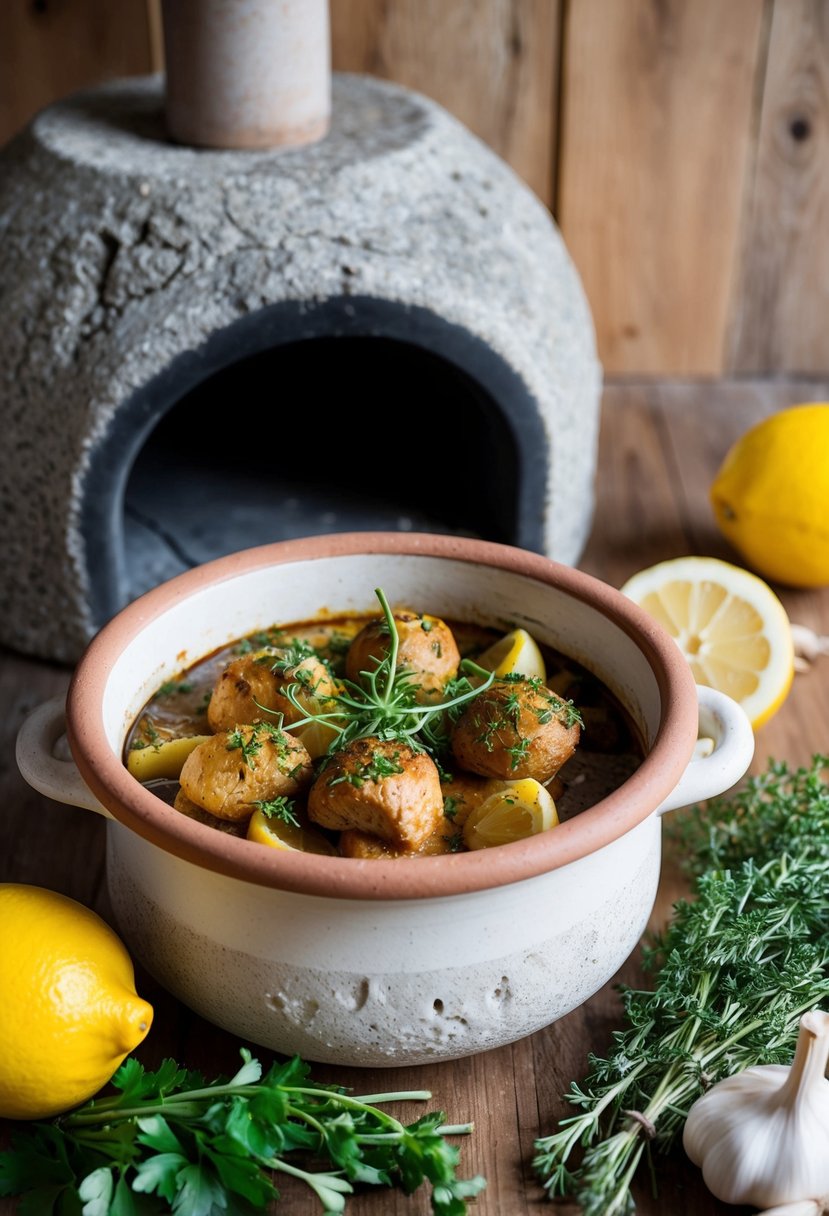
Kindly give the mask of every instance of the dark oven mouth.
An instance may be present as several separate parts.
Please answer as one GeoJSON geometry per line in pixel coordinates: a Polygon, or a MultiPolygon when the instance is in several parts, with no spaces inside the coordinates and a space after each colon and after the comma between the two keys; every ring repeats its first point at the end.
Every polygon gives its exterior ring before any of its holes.
{"type": "Polygon", "coordinates": [[[81,499],[81,526],[93,622],[99,628],[129,601],[174,575],[216,557],[272,541],[325,533],[368,530],[415,531],[468,535],[544,552],[544,509],[548,472],[547,440],[536,400],[519,374],[480,338],[426,309],[371,298],[343,297],[316,304],[288,301],[268,306],[213,334],[202,347],[177,357],[117,407],[106,434],[92,452],[81,499]]]}

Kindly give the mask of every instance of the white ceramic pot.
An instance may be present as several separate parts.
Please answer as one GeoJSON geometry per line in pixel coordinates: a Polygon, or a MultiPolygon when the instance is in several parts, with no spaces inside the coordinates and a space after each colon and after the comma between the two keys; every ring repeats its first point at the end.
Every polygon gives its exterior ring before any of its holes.
{"type": "Polygon", "coordinates": [[[75,764],[53,758],[53,745],[64,729],[63,705],[45,705],[26,722],[18,739],[18,761],[25,779],[49,796],[108,815],[108,885],[120,929],[131,950],[167,989],[206,1018],[249,1041],[314,1060],[382,1067],[453,1058],[512,1042],[552,1022],[584,1001],[612,976],[636,946],[652,908],[660,867],[660,814],[722,792],[744,774],[753,753],[753,734],[742,709],[723,695],[696,686],[674,640],[632,602],[605,584],[540,556],[500,545],[444,536],[360,533],[285,542],[220,559],[170,581],[124,609],[92,642],[76,671],[67,701],[67,729],[75,764]],[[351,860],[275,851],[216,831],[177,813],[131,777],[121,761],[124,740],[139,710],[162,681],[221,645],[258,628],[332,612],[373,611],[377,586],[391,599],[431,613],[505,628],[517,624],[597,673],[627,707],[647,744],[647,757],[635,774],[609,796],[546,834],[500,848],[406,861],[351,860]],[[705,759],[693,759],[700,719],[716,747],[705,759]]]}

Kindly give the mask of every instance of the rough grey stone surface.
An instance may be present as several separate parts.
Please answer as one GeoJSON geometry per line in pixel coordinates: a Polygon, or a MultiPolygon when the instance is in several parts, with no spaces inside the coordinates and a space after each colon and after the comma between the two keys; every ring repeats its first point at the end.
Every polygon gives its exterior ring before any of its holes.
{"type": "Polygon", "coordinates": [[[203,151],[171,145],[164,135],[160,78],[116,82],[49,107],[0,154],[0,399],[3,438],[0,450],[0,640],[22,651],[73,662],[98,626],[90,611],[89,590],[95,555],[88,553],[79,521],[89,457],[121,403],[174,358],[245,315],[280,300],[315,301],[351,293],[420,305],[481,338],[521,377],[536,401],[548,436],[550,465],[545,507],[546,550],[552,558],[573,564],[580,555],[591,522],[601,377],[592,323],[579,279],[548,211],[503,162],[440,107],[416,93],[362,76],[335,76],[332,133],[317,145],[278,153],[203,151]]]}

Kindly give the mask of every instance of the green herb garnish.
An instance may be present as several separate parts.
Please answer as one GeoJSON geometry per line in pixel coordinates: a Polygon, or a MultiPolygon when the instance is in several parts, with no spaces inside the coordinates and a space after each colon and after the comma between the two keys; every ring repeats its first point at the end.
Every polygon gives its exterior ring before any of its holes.
{"type": "Polygon", "coordinates": [[[395,753],[393,757],[388,757],[375,750],[368,761],[355,765],[354,769],[330,780],[328,784],[332,786],[346,781],[359,789],[367,781],[377,782],[387,777],[402,773],[404,769],[403,765],[398,763],[399,753],[395,753]]]}
{"type": "Polygon", "coordinates": [[[296,800],[291,799],[286,795],[282,795],[270,800],[257,800],[252,804],[261,810],[268,819],[275,819],[296,827],[300,826],[296,813],[296,800]]]}
{"type": "Polygon", "coordinates": [[[187,694],[193,690],[194,685],[186,681],[181,681],[171,680],[164,683],[159,689],[157,695],[169,696],[175,694],[187,694]]]}
{"type": "Polygon", "coordinates": [[[809,768],[790,771],[785,764],[771,763],[765,774],[750,779],[742,792],[711,801],[706,812],[695,811],[681,833],[686,844],[695,847],[696,899],[677,903],[671,923],[644,951],[645,968],[656,977],[653,990],[621,989],[627,1027],[614,1033],[608,1058],[590,1057],[591,1072],[583,1082],[572,1085],[568,1100],[581,1112],[560,1121],[557,1132],[536,1141],[535,1167],[550,1195],[572,1195],[581,1203],[586,1216],[618,1216],[635,1210],[629,1186],[642,1157],[669,1147],[681,1129],[691,1104],[713,1083],[748,1066],[791,1062],[802,1013],[829,1000],[829,788],[824,778],[829,758],[818,756],[809,768]],[[577,1146],[585,1150],[577,1167],[569,1160],[577,1146]]]}
{"type": "Polygon", "coordinates": [[[233,731],[229,732],[226,747],[228,751],[240,749],[243,761],[252,769],[256,769],[256,762],[255,758],[261,750],[264,741],[262,735],[269,739],[274,744],[278,758],[283,759],[288,755],[288,741],[286,735],[279,726],[265,722],[260,722],[250,727],[236,727],[233,731]],[[246,739],[245,730],[250,730],[250,736],[246,739]]]}
{"type": "Polygon", "coordinates": [[[429,724],[481,693],[493,683],[494,676],[470,660],[463,660],[461,668],[474,674],[483,681],[477,688],[464,678],[465,686],[447,690],[442,700],[427,704],[417,703],[416,696],[419,686],[413,673],[397,666],[399,635],[392,611],[382,590],[375,589],[384,614],[384,629],[388,631],[390,644],[387,654],[369,671],[362,672],[363,684],[342,680],[343,690],[325,702],[332,707],[311,712],[298,698],[303,686],[295,681],[284,688],[284,694],[305,717],[291,724],[291,730],[314,721],[328,724],[337,733],[328,752],[339,750],[355,739],[367,737],[408,742],[415,750],[435,750],[436,735],[430,733],[429,724]]]}
{"type": "Polygon", "coordinates": [[[157,752],[164,741],[161,737],[150,721],[145,720],[145,724],[142,728],[140,737],[133,740],[130,746],[130,750],[142,750],[148,747],[152,747],[157,752]]]}
{"type": "Polygon", "coordinates": [[[459,808],[458,800],[453,796],[448,796],[444,798],[444,808],[443,812],[445,817],[450,821],[454,821],[459,808]]]}
{"type": "Polygon", "coordinates": [[[443,1112],[433,1112],[406,1126],[378,1107],[379,1102],[429,1099],[428,1091],[415,1091],[354,1097],[341,1088],[311,1083],[308,1066],[298,1058],[273,1066],[263,1078],[261,1064],[242,1048],[243,1065],[234,1077],[206,1083],[203,1077],[166,1059],[156,1072],[148,1072],[132,1057],[122,1064],[112,1080],[118,1094],[92,1101],[53,1122],[16,1125],[10,1150],[0,1154],[0,1195],[23,1195],[21,1209],[33,1216],[132,1216],[173,1211],[179,1216],[237,1216],[264,1211],[278,1195],[272,1175],[281,1173],[300,1179],[316,1193],[326,1214],[342,1213],[355,1185],[399,1186],[409,1195],[425,1181],[432,1184],[431,1205],[434,1216],[464,1216],[467,1199],[477,1195],[486,1184],[480,1176],[465,1181],[455,1176],[460,1153],[444,1137],[470,1133],[472,1125],[445,1126],[443,1112]],[[309,1156],[330,1163],[330,1169],[305,1169],[309,1156]],[[299,1151],[302,1166],[288,1159],[299,1151]]]}
{"type": "Polygon", "coordinates": [[[233,731],[229,733],[226,747],[228,751],[240,749],[242,753],[242,758],[245,764],[252,769],[256,768],[255,758],[262,746],[262,742],[257,736],[256,730],[252,730],[250,738],[246,739],[242,730],[238,727],[233,731]]]}

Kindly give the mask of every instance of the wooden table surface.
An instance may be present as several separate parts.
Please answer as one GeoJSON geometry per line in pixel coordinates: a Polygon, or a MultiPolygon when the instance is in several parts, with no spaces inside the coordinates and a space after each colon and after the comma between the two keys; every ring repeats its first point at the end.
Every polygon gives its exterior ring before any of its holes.
{"type": "MultiPolygon", "coordinates": [[[[829,385],[820,382],[614,383],[605,390],[595,521],[581,567],[618,587],[635,570],[678,554],[706,554],[736,560],[715,530],[706,490],[729,444],[752,423],[777,408],[802,401],[829,399],[829,385]]],[[[428,1088],[451,1122],[475,1120],[475,1132],[461,1143],[461,1174],[484,1173],[489,1185],[471,1210],[479,1216],[514,1216],[553,1209],[571,1216],[578,1210],[571,1203],[549,1204],[531,1169],[534,1138],[552,1132],[558,1118],[570,1112],[561,1095],[585,1072],[587,1052],[603,1053],[621,1016],[615,983],[641,983],[637,952],[600,992],[560,1022],[510,1046],[459,1061],[424,1067],[374,1071],[315,1066],[315,1076],[366,1091],[428,1088]]],[[[25,785],[15,766],[13,740],[26,712],[66,687],[70,673],[59,666],[0,652],[0,801],[0,881],[29,882],[62,891],[111,918],[104,878],[104,822],[90,813],[52,803],[25,785]]],[[[156,1007],[155,1024],[137,1056],[153,1067],[167,1054],[211,1074],[236,1068],[239,1042],[183,1008],[139,969],[137,990],[156,1007]]],[[[829,750],[829,657],[809,673],[797,676],[791,694],[777,716],[758,733],[754,770],[763,769],[770,757],[805,764],[814,752],[829,750]]],[[[644,1216],[740,1216],[740,1211],[712,1200],[696,1171],[678,1149],[657,1161],[658,1197],[652,1195],[646,1178],[637,1187],[637,1211],[644,1216]]],[[[347,1208],[353,1216],[419,1216],[430,1211],[426,1189],[410,1199],[384,1189],[354,1197],[347,1208]]],[[[829,590],[790,593],[778,588],[792,620],[829,634],[829,590]]],[[[664,923],[674,899],[685,891],[674,858],[667,854],[652,924],[664,923]]],[[[277,1210],[283,1216],[310,1216],[320,1211],[316,1199],[300,1184],[286,1178],[277,1210]]],[[[0,1216],[11,1216],[13,1200],[0,1200],[0,1216]]],[[[405,1108],[413,1119],[422,1111],[413,1103],[405,1108]]]]}

